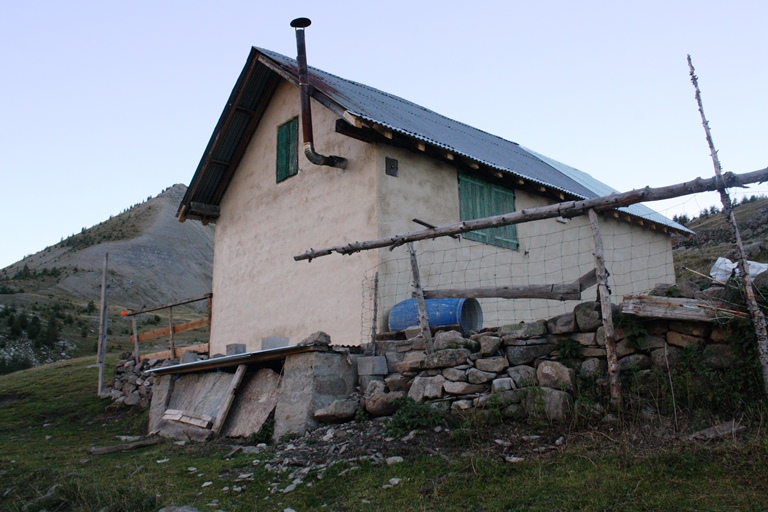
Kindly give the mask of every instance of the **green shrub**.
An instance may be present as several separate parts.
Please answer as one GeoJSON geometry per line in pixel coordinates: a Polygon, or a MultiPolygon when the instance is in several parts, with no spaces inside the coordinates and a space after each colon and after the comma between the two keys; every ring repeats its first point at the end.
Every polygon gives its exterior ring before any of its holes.
{"type": "Polygon", "coordinates": [[[398,408],[386,424],[385,429],[385,434],[395,437],[400,437],[405,435],[414,429],[434,427],[442,423],[443,419],[442,415],[439,411],[427,404],[417,402],[409,397],[400,397],[394,402],[398,408]]]}

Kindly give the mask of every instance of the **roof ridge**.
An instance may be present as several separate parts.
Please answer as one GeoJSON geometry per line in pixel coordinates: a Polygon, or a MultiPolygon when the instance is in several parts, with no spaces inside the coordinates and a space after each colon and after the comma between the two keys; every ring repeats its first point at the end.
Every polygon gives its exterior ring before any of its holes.
{"type": "MultiPolygon", "coordinates": [[[[329,75],[334,78],[354,85],[369,90],[414,106],[421,110],[428,112],[448,121],[459,124],[474,131],[480,132],[507,143],[512,143],[519,147],[523,147],[520,143],[513,141],[492,133],[447,116],[409,100],[370,85],[343,77],[319,68],[308,65],[308,69],[319,72],[313,76],[327,84],[327,80],[323,80],[320,75],[329,75]]],[[[263,53],[277,55],[296,63],[296,59],[286,56],[274,51],[258,47],[253,47],[263,53]]]]}

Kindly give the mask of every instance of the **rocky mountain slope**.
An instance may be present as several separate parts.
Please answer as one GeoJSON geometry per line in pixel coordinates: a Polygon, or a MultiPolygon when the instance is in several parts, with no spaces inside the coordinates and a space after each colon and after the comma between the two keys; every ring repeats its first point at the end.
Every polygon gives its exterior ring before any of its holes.
{"type": "Polygon", "coordinates": [[[58,278],[53,282],[42,280],[13,280],[15,285],[27,293],[52,295],[58,298],[72,298],[83,301],[99,300],[102,268],[105,254],[109,252],[109,303],[131,308],[165,303],[210,293],[213,252],[213,227],[196,222],[179,223],[175,216],[178,205],[186,189],[184,185],[177,184],[151,199],[55,245],[28,257],[0,271],[3,277],[23,276],[25,266],[31,275],[38,275],[45,270],[57,269],[58,278]]]}
{"type": "MultiPolygon", "coordinates": [[[[110,343],[112,350],[128,345],[131,322],[119,315],[122,310],[160,305],[205,295],[211,291],[213,251],[213,225],[205,226],[198,222],[179,223],[174,215],[187,187],[177,184],[101,223],[63,240],[0,271],[0,373],[58,359],[66,356],[93,353],[98,330],[98,312],[104,256],[108,253],[107,291],[110,343]]],[[[174,319],[205,314],[205,301],[174,309],[174,319]]],[[[157,325],[167,317],[167,310],[138,319],[142,324],[157,325]]],[[[207,339],[207,334],[193,330],[191,339],[207,339]]]]}

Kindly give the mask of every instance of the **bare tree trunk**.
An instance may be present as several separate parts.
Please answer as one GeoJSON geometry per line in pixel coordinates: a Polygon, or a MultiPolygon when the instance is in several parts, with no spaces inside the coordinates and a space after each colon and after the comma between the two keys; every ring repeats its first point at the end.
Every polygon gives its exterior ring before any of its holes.
{"type": "Polygon", "coordinates": [[[433,345],[431,333],[424,295],[420,280],[419,268],[413,243],[408,243],[408,248],[410,256],[413,278],[413,294],[417,301],[418,309],[418,317],[421,333],[425,341],[426,347],[426,352],[430,355],[433,351],[433,345]]]}
{"type": "Polygon", "coordinates": [[[738,260],[738,268],[743,289],[746,297],[746,301],[753,323],[758,346],[759,361],[762,367],[764,390],[768,398],[768,331],[765,317],[758,304],[748,272],[747,256],[743,246],[737,222],[733,210],[733,206],[722,179],[722,168],[714,144],[708,122],[704,113],[702,100],[697,77],[689,54],[687,58],[691,80],[695,90],[695,95],[711,156],[718,185],[718,189],[723,207],[723,213],[729,221],[734,237],[738,260]]]}
{"type": "Polygon", "coordinates": [[[610,298],[610,291],[607,284],[608,273],[605,266],[603,244],[599,226],[597,213],[591,208],[588,213],[593,235],[595,250],[594,252],[598,294],[600,302],[602,319],[605,335],[605,343],[608,366],[608,371],[611,400],[611,404],[617,411],[621,406],[621,394],[620,371],[616,349],[616,341],[612,316],[612,308],[610,298]]]}

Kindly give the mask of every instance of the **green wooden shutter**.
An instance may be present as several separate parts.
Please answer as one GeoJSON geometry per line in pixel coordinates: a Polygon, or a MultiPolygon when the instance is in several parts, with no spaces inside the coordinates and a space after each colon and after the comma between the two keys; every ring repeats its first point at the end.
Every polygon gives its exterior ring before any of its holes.
{"type": "MultiPolygon", "coordinates": [[[[462,220],[469,220],[484,217],[485,208],[487,203],[487,191],[484,182],[463,174],[459,174],[460,215],[462,220]]],[[[484,243],[489,243],[489,237],[486,230],[466,232],[463,236],[468,239],[484,243]]]]}
{"type": "MultiPolygon", "coordinates": [[[[491,185],[490,191],[491,201],[491,211],[490,215],[498,215],[515,212],[515,195],[513,191],[497,186],[491,185]]],[[[508,225],[489,229],[489,235],[492,239],[491,244],[507,248],[517,250],[519,246],[517,238],[515,225],[508,225]]]]}
{"type": "Polygon", "coordinates": [[[277,134],[276,163],[276,181],[280,182],[298,173],[298,116],[279,126],[277,134]]]}
{"type": "MultiPolygon", "coordinates": [[[[515,212],[515,196],[513,190],[507,189],[468,175],[459,173],[459,182],[460,215],[462,220],[469,220],[507,213],[515,212]]],[[[463,235],[467,239],[516,250],[519,246],[515,226],[504,226],[501,227],[469,232],[463,235]]]]}

